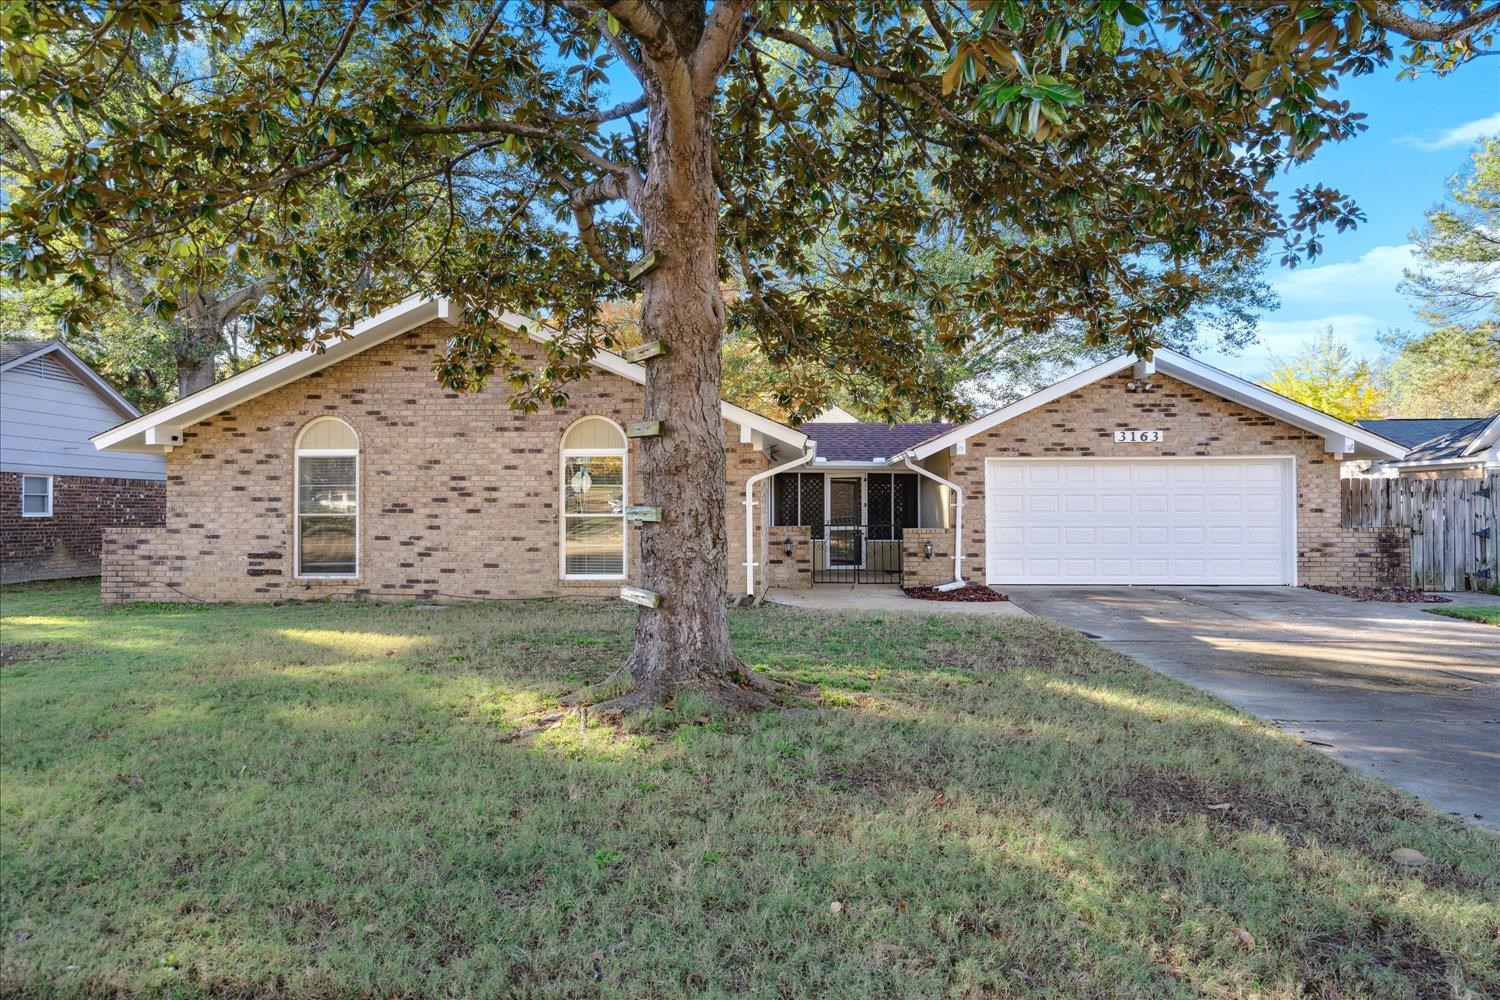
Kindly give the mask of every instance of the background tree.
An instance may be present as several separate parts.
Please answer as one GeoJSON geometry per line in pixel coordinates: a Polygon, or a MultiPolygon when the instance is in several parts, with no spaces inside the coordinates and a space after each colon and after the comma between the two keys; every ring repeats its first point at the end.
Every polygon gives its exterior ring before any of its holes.
{"type": "Polygon", "coordinates": [[[1418,299],[1429,328],[1425,334],[1394,332],[1384,339],[1388,354],[1384,375],[1392,416],[1484,416],[1500,411],[1500,139],[1488,139],[1472,152],[1470,163],[1450,181],[1448,201],[1428,212],[1426,226],[1414,236],[1420,265],[1408,273],[1404,288],[1418,299]]]}
{"type": "MultiPolygon", "coordinates": [[[[168,284],[160,280],[172,270],[129,246],[117,248],[94,268],[96,278],[108,286],[111,308],[92,323],[93,333],[67,321],[68,286],[59,282],[7,297],[5,334],[27,329],[35,336],[63,338],[69,346],[119,376],[128,374],[122,389],[152,405],[208,387],[218,378],[220,363],[230,361],[230,327],[256,305],[265,292],[267,282],[252,280],[227,254],[236,237],[228,231],[215,232],[214,220],[204,217],[194,224],[198,248],[219,258],[197,268],[192,281],[176,274],[168,284]]],[[[10,197],[18,196],[20,179],[76,150],[95,148],[111,133],[130,130],[164,101],[201,102],[212,98],[218,82],[218,46],[184,47],[180,39],[143,34],[134,54],[134,72],[117,74],[87,116],[61,102],[27,103],[0,124],[0,177],[10,197]]]]}
{"type": "Polygon", "coordinates": [[[1348,345],[1336,337],[1331,326],[1311,340],[1289,359],[1273,359],[1273,369],[1262,383],[1266,388],[1343,420],[1350,421],[1378,416],[1381,412],[1382,400],[1375,382],[1375,373],[1367,361],[1356,358],[1348,345]]]}
{"type": "Polygon", "coordinates": [[[415,290],[460,301],[465,324],[434,368],[445,385],[472,390],[499,373],[521,410],[559,400],[610,335],[590,327],[600,302],[641,292],[641,336],[667,348],[647,365],[645,408],[668,432],[641,445],[638,481],[664,521],[641,528],[642,582],[662,595],[661,608],[641,613],[616,710],[657,702],[687,687],[739,705],[766,705],[770,688],[735,657],[727,630],[720,349],[730,310],[719,288],[731,271],[746,293],[735,306],[771,361],[811,355],[889,386],[889,398],[939,411],[952,389],[909,361],[925,348],[924,321],[954,351],[987,329],[1039,333],[1075,320],[1087,345],[1149,350],[1162,323],[1186,312],[1204,293],[1198,271],[1279,242],[1288,262],[1317,254],[1322,229],[1354,225],[1358,210],[1334,190],[1303,189],[1285,216],[1270,185],[1282,168],[1361,128],[1359,116],[1333,94],[1339,75],[1366,72],[1393,58],[1391,32],[1419,41],[1414,63],[1449,68],[1492,37],[1500,6],[1440,1],[1419,14],[1380,2],[1265,4],[1109,0],[1051,5],[940,0],[667,2],[640,0],[475,3],[356,0],[326,5],[21,3],[0,14],[0,118],[56,107],[98,122],[96,142],[23,165],[22,189],[3,214],[3,264],[17,280],[65,279],[79,296],[66,318],[84,323],[113,292],[100,266],[118,252],[137,253],[159,279],[164,313],[182,303],[172,288],[211,285],[226,259],[279,280],[275,300],[256,313],[261,341],[294,348],[415,290]],[[144,44],[220,54],[212,93],[200,102],[146,87],[142,117],[114,129],[106,97],[121,77],[138,74],[144,44]],[[934,281],[913,262],[944,234],[993,257],[987,272],[966,283],[934,281]],[[488,319],[501,306],[543,317],[559,330],[539,368],[529,365],[488,319]],[[318,227],[309,205],[330,189],[351,209],[338,228],[318,227]],[[626,265],[649,255],[654,265],[635,283],[626,265]]]}

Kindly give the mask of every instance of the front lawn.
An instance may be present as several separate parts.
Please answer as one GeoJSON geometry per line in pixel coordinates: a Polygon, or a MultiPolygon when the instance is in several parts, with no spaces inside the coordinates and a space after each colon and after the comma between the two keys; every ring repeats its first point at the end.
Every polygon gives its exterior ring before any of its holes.
{"type": "Polygon", "coordinates": [[[1459,605],[1455,606],[1432,609],[1426,609],[1431,613],[1480,623],[1500,626],[1500,606],[1494,605],[1478,605],[1472,606],[1459,605]]]}
{"type": "Polygon", "coordinates": [[[686,699],[626,731],[572,722],[524,741],[506,739],[564,691],[601,679],[628,651],[632,611],[615,603],[510,603],[427,610],[364,605],[100,607],[95,587],[69,584],[5,589],[0,704],[0,991],[13,995],[332,996],[1062,996],[1475,997],[1500,993],[1500,842],[1328,761],[1289,737],[1058,626],[1026,620],[929,615],[858,617],[765,608],[735,613],[739,649],[754,666],[818,685],[820,699],[801,712],[718,718],[686,699]],[[1402,846],[1425,853],[1427,864],[1402,867],[1389,854],[1402,846]]]}

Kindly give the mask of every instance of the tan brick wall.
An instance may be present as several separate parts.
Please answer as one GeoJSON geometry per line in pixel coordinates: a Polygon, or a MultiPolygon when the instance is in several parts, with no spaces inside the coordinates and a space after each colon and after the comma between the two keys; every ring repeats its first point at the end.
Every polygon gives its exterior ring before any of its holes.
{"type": "Polygon", "coordinates": [[[953,567],[953,545],[954,533],[951,528],[938,528],[916,529],[907,528],[903,530],[902,547],[902,587],[935,586],[952,582],[954,578],[953,567]],[[934,549],[930,558],[925,555],[923,543],[930,540],[934,549]]]}
{"type": "Polygon", "coordinates": [[[1348,549],[1347,530],[1340,527],[1339,461],[1324,450],[1322,437],[1159,373],[1148,379],[1155,388],[1141,393],[1126,390],[1134,375],[1128,372],[1099,381],[969,439],[965,455],[952,456],[950,478],[964,489],[964,576],[973,583],[985,581],[985,460],[990,457],[1075,458],[1079,457],[1260,456],[1291,455],[1295,460],[1297,496],[1297,558],[1300,583],[1338,583],[1348,549]],[[1114,442],[1115,429],[1150,428],[1166,430],[1165,441],[1154,444],[1114,442]]]}
{"type": "MultiPolygon", "coordinates": [[[[619,584],[561,581],[559,565],[559,452],[562,435],[575,420],[587,415],[607,416],[621,425],[645,418],[642,386],[602,371],[569,389],[569,406],[522,415],[506,408],[507,388],[498,382],[469,397],[444,390],[432,378],[430,363],[451,328],[434,322],[188,428],[183,445],[168,456],[167,512],[164,529],[114,534],[106,548],[105,600],[137,599],[244,601],[337,596],[496,598],[617,594],[619,584]],[[337,415],[360,435],[360,576],[353,580],[297,580],[293,564],[293,458],[296,435],[312,418],[337,415]]],[[[731,593],[744,587],[744,481],[749,474],[767,467],[765,455],[739,443],[738,427],[727,423],[727,583],[731,593]]],[[[630,526],[630,577],[639,578],[638,526],[630,526]]],[[[630,502],[643,503],[638,477],[629,474],[630,502]]],[[[517,344],[522,353],[539,359],[539,348],[528,341],[517,344]]],[[[630,470],[638,469],[638,443],[631,442],[630,470]]]]}
{"type": "Polygon", "coordinates": [[[1302,581],[1306,583],[1332,583],[1357,586],[1407,586],[1411,584],[1410,529],[1403,527],[1374,527],[1342,528],[1337,544],[1328,549],[1324,555],[1325,579],[1302,581]]]}
{"type": "Polygon", "coordinates": [[[777,526],[769,529],[766,545],[766,586],[778,588],[808,588],[812,586],[812,569],[811,528],[807,526],[777,526]],[[785,543],[788,538],[794,543],[791,557],[786,554],[785,543]]]}

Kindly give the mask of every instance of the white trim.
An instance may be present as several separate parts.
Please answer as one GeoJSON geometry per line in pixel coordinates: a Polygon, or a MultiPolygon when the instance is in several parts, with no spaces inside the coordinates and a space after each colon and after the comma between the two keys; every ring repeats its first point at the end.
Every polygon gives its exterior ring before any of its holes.
{"type": "MultiPolygon", "coordinates": [[[[159,453],[179,442],[148,435],[148,431],[161,426],[171,427],[179,436],[182,429],[437,319],[456,325],[457,315],[449,300],[414,297],[359,322],[346,330],[320,339],[317,345],[280,355],[189,396],[92,437],[96,449],[159,453]]],[[[807,435],[727,401],[720,401],[723,418],[801,451],[807,447],[807,435]]],[[[588,361],[596,367],[640,384],[645,382],[645,368],[608,351],[597,351],[588,361]]],[[[556,338],[559,334],[535,320],[508,311],[497,317],[500,325],[542,344],[556,338]]],[[[46,352],[38,352],[20,360],[28,360],[46,352]]]]}
{"type": "Polygon", "coordinates": [[[20,516],[24,519],[48,519],[54,517],[54,477],[49,474],[22,473],[20,483],[20,516]],[[26,513],[25,508],[26,491],[25,484],[27,479],[42,479],[46,481],[46,511],[39,513],[26,513]]]}
{"type": "MultiPolygon", "coordinates": [[[[587,414],[572,421],[564,431],[559,441],[565,441],[574,428],[585,421],[597,419],[610,424],[626,442],[626,448],[560,448],[558,461],[559,479],[559,579],[565,581],[579,581],[616,582],[629,579],[630,538],[629,521],[624,512],[630,506],[629,441],[623,428],[614,420],[598,414],[587,414]],[[567,543],[566,528],[568,519],[566,464],[569,457],[620,457],[622,482],[621,506],[622,566],[620,574],[571,574],[567,572],[567,543]]],[[[605,517],[614,515],[600,514],[582,514],[574,517],[605,517]]]]}
{"type": "Polygon", "coordinates": [[[46,347],[20,356],[0,366],[0,373],[56,353],[59,360],[77,377],[83,381],[124,417],[129,418],[138,417],[141,412],[61,342],[53,341],[46,347]]]}
{"type": "MultiPolygon", "coordinates": [[[[952,582],[955,588],[963,586],[965,582],[962,571],[963,553],[963,535],[964,491],[958,484],[914,463],[910,451],[902,456],[903,464],[917,474],[948,488],[954,492],[955,502],[954,533],[954,578],[952,582]]],[[[920,493],[919,495],[919,522],[920,520],[920,493]]]]}
{"type": "Polygon", "coordinates": [[[447,299],[410,298],[398,305],[367,318],[342,333],[322,338],[317,345],[280,355],[150,413],[94,436],[92,440],[98,450],[153,451],[158,449],[146,443],[145,431],[165,424],[182,429],[273,390],[415,328],[430,321],[451,319],[452,311],[447,299]]]}
{"type": "MultiPolygon", "coordinates": [[[[1165,462],[1188,461],[1280,462],[1288,471],[1287,483],[1283,495],[1283,528],[1287,533],[1288,542],[1283,560],[1283,567],[1290,586],[1298,586],[1298,514],[1299,498],[1296,456],[1290,454],[1250,455],[1233,455],[1191,456],[995,456],[986,458],[984,463],[985,505],[984,524],[985,582],[1019,585],[1014,581],[999,581],[993,577],[989,560],[989,542],[988,533],[990,526],[988,507],[989,487],[988,469],[991,463],[1165,462]]],[[[1206,586],[1238,586],[1235,580],[1206,586]]]]}
{"type": "Polygon", "coordinates": [[[1475,437],[1465,449],[1462,455],[1467,456],[1476,456],[1484,449],[1500,440],[1500,414],[1497,414],[1475,437]]]}
{"type": "MultiPolygon", "coordinates": [[[[1151,360],[1157,372],[1254,409],[1329,439],[1346,439],[1377,457],[1400,459],[1408,449],[1379,435],[1284,397],[1232,375],[1167,349],[1156,349],[1151,360]]],[[[915,447],[908,452],[916,459],[925,459],[949,447],[959,447],[970,438],[1023,414],[1134,366],[1137,360],[1134,354],[1124,354],[1072,376],[915,447]]]]}
{"type": "MultiPolygon", "coordinates": [[[[757,564],[753,557],[752,539],[753,533],[753,509],[757,502],[753,498],[753,488],[761,482],[769,480],[771,495],[763,521],[762,543],[767,544],[774,520],[775,499],[774,490],[774,476],[811,463],[816,455],[816,441],[811,439],[807,451],[801,456],[781,465],[759,472],[746,479],[745,489],[746,565],[747,594],[755,594],[755,569],[757,564]]],[[[800,484],[799,480],[799,516],[800,512],[800,484]]]]}
{"type": "MultiPolygon", "coordinates": [[[[360,439],[357,430],[343,418],[332,415],[322,415],[305,422],[294,439],[293,458],[293,502],[294,580],[359,580],[362,567],[362,551],[361,540],[363,525],[361,510],[363,501],[361,476],[360,439]],[[355,457],[355,508],[354,512],[355,568],[354,573],[303,573],[301,569],[300,552],[301,526],[300,459],[304,457],[355,457]],[[300,442],[310,428],[321,422],[331,420],[343,424],[355,438],[357,446],[353,449],[300,449],[300,442]]],[[[308,514],[312,517],[344,515],[328,515],[308,514]]]]}

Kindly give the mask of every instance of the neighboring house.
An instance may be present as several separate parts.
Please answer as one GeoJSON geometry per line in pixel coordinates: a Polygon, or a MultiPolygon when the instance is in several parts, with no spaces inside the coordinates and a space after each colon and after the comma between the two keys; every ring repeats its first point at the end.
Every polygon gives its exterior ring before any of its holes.
{"type": "Polygon", "coordinates": [[[105,527],[163,524],[165,464],[161,456],[97,451],[90,438],[139,412],[61,343],[54,341],[0,341],[0,580],[6,583],[99,574],[101,534],[105,527]]]}
{"type": "MultiPolygon", "coordinates": [[[[1401,445],[1164,349],[1150,361],[1118,357],[962,426],[817,421],[797,430],[724,402],[729,584],[735,592],[840,580],[943,583],[956,577],[991,583],[1283,584],[1348,582],[1375,571],[1368,535],[1340,528],[1339,463],[1346,458],[1400,458],[1401,445]]],[[[639,528],[625,519],[625,506],[646,502],[634,473],[637,443],[623,431],[632,422],[662,418],[644,411],[644,370],[608,352],[594,357],[595,376],[572,387],[566,407],[525,415],[508,410],[503,382],[469,396],[447,391],[432,380],[430,360],[452,332],[447,302],[415,299],[368,319],[324,347],[283,355],[94,438],[104,452],[165,454],[169,479],[165,527],[112,533],[106,541],[105,600],[190,599],[242,601],[325,596],[477,598],[612,594],[637,575],[639,528]]],[[[539,358],[547,330],[518,316],[501,317],[522,353],[539,358]]]]}
{"type": "Polygon", "coordinates": [[[1360,426],[1408,446],[1409,450],[1402,459],[1370,463],[1369,475],[1428,479],[1445,478],[1481,478],[1488,473],[1500,470],[1500,414],[1488,417],[1453,419],[1390,419],[1357,421],[1360,426]]]}

